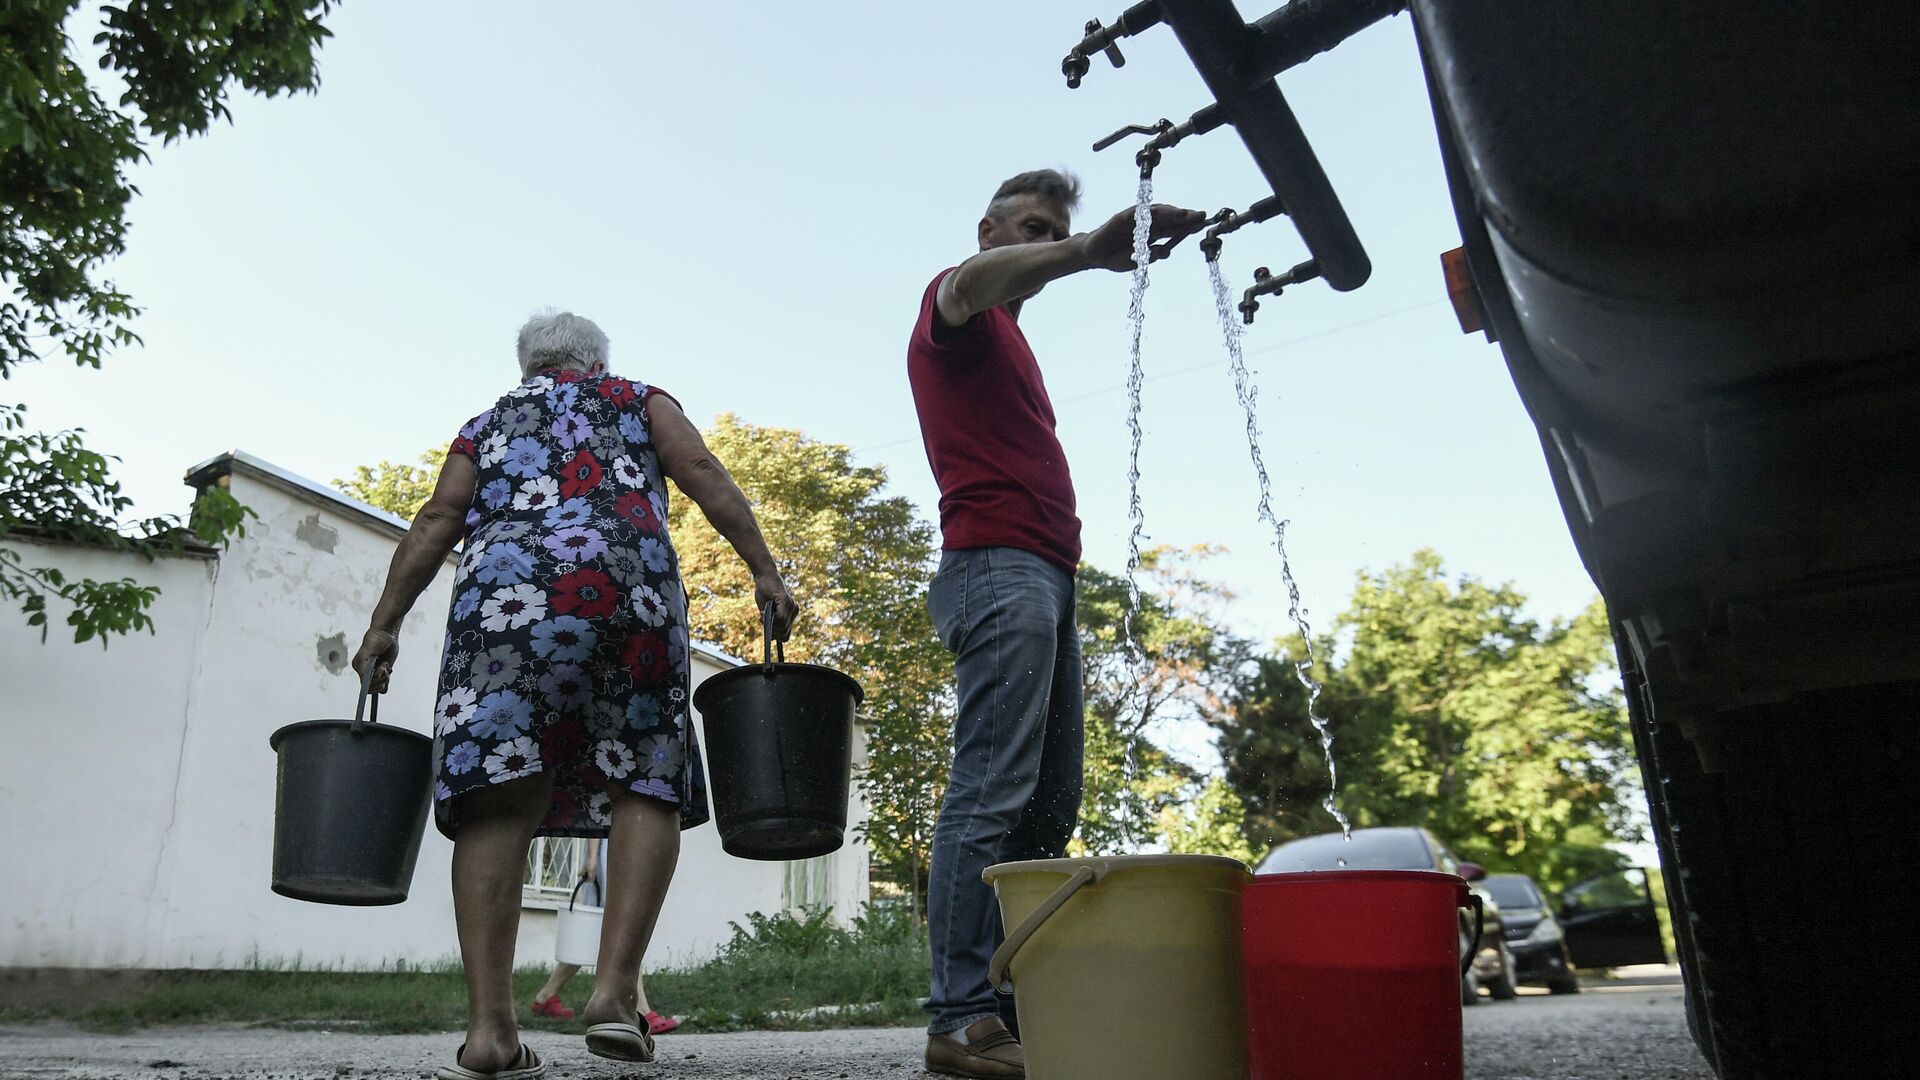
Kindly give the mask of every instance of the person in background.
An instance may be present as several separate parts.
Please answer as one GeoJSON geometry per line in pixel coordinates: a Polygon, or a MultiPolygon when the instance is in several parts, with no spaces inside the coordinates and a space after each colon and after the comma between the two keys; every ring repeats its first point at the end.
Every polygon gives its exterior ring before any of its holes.
{"type": "Polygon", "coordinates": [[[671,395],[608,371],[608,337],[588,319],[556,312],[527,321],[517,337],[518,383],[463,427],[450,447],[433,492],[398,547],[353,666],[377,693],[386,690],[402,621],[457,545],[465,541],[453,585],[435,712],[434,803],[436,826],[454,842],[451,888],[470,1005],[465,1040],[439,1080],[535,1080],[547,1065],[519,1039],[511,976],[526,859],[534,835],[607,838],[606,909],[594,991],[583,1009],[588,1052],[621,1061],[650,1062],[655,1048],[636,1005],[641,961],[680,853],[680,832],[709,818],[703,772],[688,708],[689,644],[683,587],[667,526],[669,477],[741,556],[775,635],[785,640],[796,608],[746,498],[671,395]]]}
{"type": "MultiPolygon", "coordinates": [[[[536,993],[530,1006],[533,1014],[559,1019],[571,1019],[577,1014],[559,999],[559,994],[580,969],[579,965],[557,962],[547,982],[536,993]]],[[[604,906],[605,880],[601,871],[606,859],[606,840],[581,842],[585,854],[579,881],[592,886],[591,906],[604,906]]],[[[638,1010],[646,1019],[650,1034],[658,1036],[677,1029],[681,1024],[679,1019],[661,1014],[650,1005],[644,986],[643,970],[638,983],[638,1010]]]]}
{"type": "MultiPolygon", "coordinates": [[[[1024,305],[1052,280],[1091,269],[1132,270],[1134,210],[1118,212],[1089,233],[1069,233],[1080,184],[1068,174],[1040,169],[1001,183],[977,226],[978,253],[937,275],[925,290],[907,351],[908,373],[928,458],[938,487],[944,552],[928,593],[928,610],[940,639],[956,656],[957,705],[951,778],[933,836],[928,901],[932,969],[926,1066],[933,1072],[963,1077],[1021,1078],[1026,1071],[1015,1018],[987,980],[989,961],[1003,934],[994,894],[980,876],[994,862],[1062,857],[1077,820],[1083,789],[1082,669],[1074,606],[1081,538],[1073,485],[1038,362],[1018,323],[1024,305]]],[[[1206,222],[1198,211],[1155,205],[1151,211],[1150,258],[1159,258],[1206,222]]]]}

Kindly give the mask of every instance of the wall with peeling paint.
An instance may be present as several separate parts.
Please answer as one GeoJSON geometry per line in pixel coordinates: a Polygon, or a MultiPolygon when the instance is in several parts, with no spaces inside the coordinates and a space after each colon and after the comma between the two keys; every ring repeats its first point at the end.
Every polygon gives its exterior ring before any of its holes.
{"type": "MultiPolygon", "coordinates": [[[[225,482],[260,518],[218,558],[171,558],[153,562],[79,549],[23,545],[32,560],[78,576],[134,576],[161,587],[154,634],[76,646],[56,631],[44,645],[19,619],[0,616],[0,816],[7,826],[0,834],[0,967],[235,967],[255,962],[361,968],[443,959],[456,952],[449,881],[451,845],[429,825],[408,902],[385,908],[341,908],[289,900],[269,892],[276,759],[266,743],[273,729],[298,720],[351,714],[357,687],[348,661],[380,590],[400,531],[390,521],[251,458],[225,482]]],[[[649,958],[651,967],[708,956],[748,912],[779,910],[786,864],[748,862],[725,856],[711,823],[683,835],[683,852],[649,958]]],[[[428,732],[452,575],[451,561],[407,618],[383,721],[428,732]]],[[[835,908],[847,918],[867,896],[866,847],[852,841],[831,859],[835,908]]],[[[523,915],[517,961],[538,964],[552,958],[552,903],[531,898],[523,915]]],[[[694,682],[723,669],[723,662],[696,652],[694,682]]]]}

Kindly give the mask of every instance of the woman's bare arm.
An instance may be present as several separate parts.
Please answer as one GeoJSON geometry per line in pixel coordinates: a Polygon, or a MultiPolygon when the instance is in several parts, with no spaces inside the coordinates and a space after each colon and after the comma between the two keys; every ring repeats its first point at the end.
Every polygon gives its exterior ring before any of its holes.
{"type": "Polygon", "coordinates": [[[432,495],[416,515],[408,532],[394,552],[383,592],[374,609],[367,631],[352,666],[364,676],[369,664],[374,666],[374,692],[383,694],[397,653],[397,635],[402,621],[464,534],[466,515],[474,497],[477,473],[473,460],[464,454],[450,454],[445,460],[432,495]]]}
{"type": "Polygon", "coordinates": [[[774,607],[773,632],[776,639],[787,641],[797,607],[781,576],[747,498],[675,401],[663,394],[653,394],[646,403],[654,443],[663,470],[696,505],[745,562],[756,586],[756,604],[763,612],[770,603],[774,607]]]}

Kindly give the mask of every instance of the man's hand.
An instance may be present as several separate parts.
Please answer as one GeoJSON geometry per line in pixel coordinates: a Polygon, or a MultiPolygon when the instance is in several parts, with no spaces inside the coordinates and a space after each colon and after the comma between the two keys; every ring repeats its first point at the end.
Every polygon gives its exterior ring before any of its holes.
{"type": "MultiPolygon", "coordinates": [[[[1134,270],[1133,236],[1135,209],[1129,208],[1118,213],[1083,238],[1082,245],[1087,261],[1093,266],[1119,272],[1134,270]]],[[[1150,261],[1157,261],[1166,257],[1179,242],[1201,229],[1207,221],[1207,215],[1199,211],[1155,203],[1151,208],[1150,261]]]]}
{"type": "Polygon", "coordinates": [[[764,614],[772,605],[772,635],[774,639],[783,642],[789,640],[792,623],[797,614],[797,604],[778,572],[760,574],[755,577],[756,606],[764,614]]]}
{"type": "Polygon", "coordinates": [[[352,668],[365,680],[370,665],[373,670],[372,691],[375,695],[387,693],[389,677],[398,653],[397,637],[393,633],[369,627],[358,651],[352,661],[352,668]]]}

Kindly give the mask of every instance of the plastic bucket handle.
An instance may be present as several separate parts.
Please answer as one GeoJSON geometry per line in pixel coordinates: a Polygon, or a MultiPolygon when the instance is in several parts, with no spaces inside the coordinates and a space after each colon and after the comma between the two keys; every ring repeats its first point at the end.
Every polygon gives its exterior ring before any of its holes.
{"type": "Polygon", "coordinates": [[[775,656],[777,647],[779,663],[784,663],[784,642],[774,642],[772,627],[777,605],[770,602],[760,612],[763,629],[763,654],[764,674],[771,678],[775,672],[775,656]]]}
{"type": "Polygon", "coordinates": [[[1040,905],[1004,940],[991,957],[988,975],[990,983],[1002,993],[1013,994],[1013,986],[1009,974],[1009,967],[1014,957],[1040,927],[1081,888],[1090,883],[1097,883],[1105,871],[1083,864],[1045,901],[1040,905]]]}
{"type": "MultiPolygon", "coordinates": [[[[570,897],[568,908],[569,911],[574,911],[575,905],[580,889],[590,883],[590,879],[582,878],[575,886],[570,897]]],[[[604,897],[597,897],[597,899],[604,901],[604,897]]]]}
{"type": "Polygon", "coordinates": [[[362,675],[360,689],[351,730],[352,734],[359,734],[366,723],[378,723],[378,695],[372,691],[373,680],[377,664],[369,663],[366,672],[362,675]],[[371,700],[371,716],[367,715],[371,700]]]}
{"type": "Polygon", "coordinates": [[[1473,892],[1463,882],[1461,888],[1465,898],[1456,905],[1463,907],[1470,904],[1474,912],[1475,926],[1473,936],[1463,956],[1461,967],[1461,973],[1463,977],[1471,967],[1479,949],[1479,942],[1484,931],[1485,919],[1485,908],[1483,898],[1477,893],[1473,892]]]}

